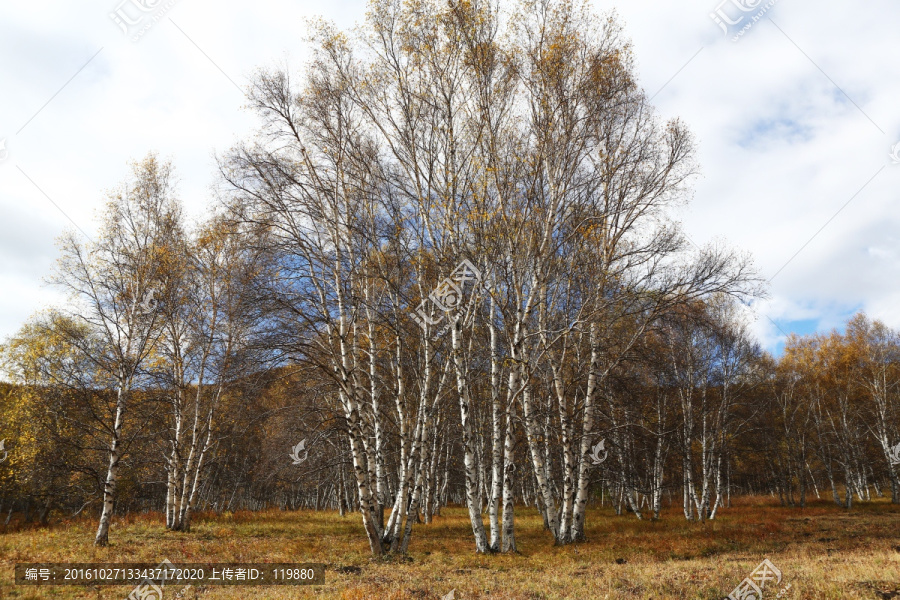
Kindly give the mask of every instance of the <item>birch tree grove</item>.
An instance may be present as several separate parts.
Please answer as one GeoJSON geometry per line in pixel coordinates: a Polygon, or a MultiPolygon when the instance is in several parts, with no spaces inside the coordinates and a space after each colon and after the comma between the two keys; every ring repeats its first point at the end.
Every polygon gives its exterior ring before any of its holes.
{"type": "Polygon", "coordinates": [[[167,470],[166,525],[173,530],[189,531],[191,515],[198,493],[205,461],[216,442],[213,425],[223,395],[234,381],[260,365],[253,358],[251,343],[261,323],[259,304],[253,301],[252,290],[259,287],[258,281],[270,275],[265,253],[251,231],[236,229],[220,217],[213,217],[199,232],[193,244],[182,238],[181,261],[168,275],[171,291],[160,310],[162,332],[156,355],[159,387],[167,392],[171,415],[169,434],[164,437],[167,470]]]}
{"type": "Polygon", "coordinates": [[[599,397],[609,375],[670,310],[714,294],[742,294],[753,290],[754,277],[745,259],[716,247],[693,253],[665,211],[684,197],[693,170],[691,137],[678,122],[660,125],[633,78],[628,50],[613,19],[601,21],[577,3],[525,2],[508,14],[488,3],[384,2],[371,2],[367,25],[350,37],[322,23],[317,28],[313,60],[296,91],[287,71],[260,72],[253,86],[253,102],[265,125],[257,142],[234,149],[222,162],[222,174],[233,187],[235,218],[271,228],[284,275],[270,293],[287,321],[278,325],[298,360],[313,360],[332,381],[345,413],[361,510],[372,550],[396,549],[400,523],[418,510],[436,403],[455,396],[458,406],[466,500],[477,552],[501,549],[514,550],[513,499],[515,427],[519,409],[540,508],[556,544],[582,539],[590,473],[587,461],[599,397]],[[398,490],[387,529],[383,525],[386,444],[384,411],[395,403],[399,428],[398,490]],[[446,324],[432,301],[464,259],[474,268],[453,293],[465,297],[446,324]],[[558,462],[564,471],[561,490],[553,484],[551,472],[558,462]],[[547,443],[558,435],[562,446],[558,457],[547,443]],[[419,388],[419,399],[411,404],[406,391],[419,388]],[[488,503],[489,528],[482,521],[483,503],[488,503]],[[411,318],[419,306],[423,330],[411,318]]]}

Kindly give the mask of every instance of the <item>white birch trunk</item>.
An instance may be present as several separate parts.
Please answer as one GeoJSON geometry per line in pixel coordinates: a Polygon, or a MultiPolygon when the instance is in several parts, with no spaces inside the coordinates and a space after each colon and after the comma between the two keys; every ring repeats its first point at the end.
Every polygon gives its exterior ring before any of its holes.
{"type": "Polygon", "coordinates": [[[599,349],[596,337],[596,326],[592,323],[590,327],[589,341],[591,349],[591,354],[587,386],[584,404],[584,415],[582,425],[582,433],[579,451],[578,470],[578,481],[574,506],[571,529],[569,539],[573,542],[585,540],[585,518],[588,495],[589,473],[590,464],[588,458],[591,448],[594,423],[594,413],[595,397],[598,386],[599,360],[599,349]]]}
{"type": "Polygon", "coordinates": [[[492,552],[500,551],[501,535],[499,516],[499,507],[503,486],[503,460],[502,419],[503,414],[500,404],[500,363],[498,349],[497,331],[494,323],[495,301],[491,295],[488,323],[490,335],[491,371],[492,429],[492,447],[491,462],[492,468],[491,489],[488,509],[490,526],[490,547],[492,552]]]}
{"type": "Polygon", "coordinates": [[[121,429],[123,424],[126,390],[126,386],[131,385],[124,382],[120,382],[117,393],[116,412],[109,455],[109,462],[106,480],[104,486],[102,511],[97,532],[95,538],[95,546],[108,546],[109,530],[115,502],[118,479],[118,469],[120,458],[121,429]]]}
{"type": "Polygon", "coordinates": [[[471,405],[465,367],[462,363],[460,344],[460,320],[451,328],[452,336],[452,351],[457,383],[457,394],[459,399],[464,453],[466,499],[477,552],[486,553],[490,550],[481,514],[481,504],[477,489],[478,467],[476,463],[474,431],[472,420],[471,405]]]}

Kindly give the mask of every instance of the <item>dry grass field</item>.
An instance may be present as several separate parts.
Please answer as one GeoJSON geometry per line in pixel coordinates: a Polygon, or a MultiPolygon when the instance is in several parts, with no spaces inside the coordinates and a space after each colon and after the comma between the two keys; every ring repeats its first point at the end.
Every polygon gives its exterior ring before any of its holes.
{"type": "Polygon", "coordinates": [[[14,586],[13,569],[15,562],[204,562],[320,562],[328,564],[325,585],[312,587],[261,586],[251,587],[209,586],[189,589],[186,598],[219,599],[331,598],[349,600],[438,600],[454,589],[456,600],[495,599],[535,600],[576,599],[722,599],[765,558],[769,559],[784,573],[780,585],[766,587],[763,599],[780,598],[809,600],[900,598],[900,508],[881,501],[845,510],[821,501],[804,509],[779,507],[768,498],[742,499],[711,523],[686,523],[677,510],[671,508],[659,522],[638,521],[631,515],[616,517],[609,508],[590,510],[588,517],[588,543],[554,548],[535,510],[520,509],[517,520],[518,555],[476,556],[465,510],[449,507],[432,524],[416,526],[408,558],[372,561],[358,516],[306,511],[198,515],[191,533],[165,532],[160,514],[138,515],[118,519],[113,525],[110,548],[96,548],[91,544],[95,523],[87,519],[57,522],[45,527],[11,524],[5,532],[0,527],[0,597],[27,600],[42,598],[124,599],[132,587],[14,586]]]}

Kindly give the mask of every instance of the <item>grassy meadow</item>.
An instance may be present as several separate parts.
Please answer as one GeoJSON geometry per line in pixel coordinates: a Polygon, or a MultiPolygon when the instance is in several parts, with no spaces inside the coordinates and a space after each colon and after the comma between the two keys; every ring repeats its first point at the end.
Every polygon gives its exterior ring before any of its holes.
{"type": "Polygon", "coordinates": [[[358,515],[314,511],[198,514],[190,533],[166,532],[161,514],[132,515],[114,520],[109,548],[95,548],[92,543],[96,523],[91,519],[53,520],[48,527],[13,522],[4,530],[0,525],[0,598],[124,599],[133,586],[78,587],[74,586],[33,587],[13,585],[15,562],[159,562],[166,558],[174,562],[326,562],[326,584],[313,587],[263,586],[212,586],[189,588],[185,598],[220,599],[256,599],[321,598],[349,600],[439,600],[454,589],[456,600],[494,599],[527,600],[584,599],[722,599],[766,557],[784,573],[781,584],[766,586],[764,599],[779,598],[816,600],[900,598],[900,508],[883,501],[861,504],[848,512],[822,500],[804,509],[779,507],[769,498],[740,499],[713,522],[688,524],[674,507],[659,521],[639,521],[631,515],[616,516],[609,507],[589,510],[587,543],[554,548],[537,512],[522,507],[517,513],[518,555],[475,555],[466,510],[446,507],[431,525],[416,525],[408,557],[372,560],[358,515]]]}

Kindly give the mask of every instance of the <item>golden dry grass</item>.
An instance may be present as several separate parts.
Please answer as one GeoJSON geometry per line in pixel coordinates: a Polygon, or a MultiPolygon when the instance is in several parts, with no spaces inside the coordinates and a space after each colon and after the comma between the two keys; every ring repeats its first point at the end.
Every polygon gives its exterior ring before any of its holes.
{"type": "Polygon", "coordinates": [[[165,558],[177,562],[327,562],[326,585],[314,587],[255,586],[243,587],[210,586],[192,589],[186,597],[208,599],[331,598],[349,600],[437,600],[455,588],[457,600],[494,599],[512,600],[599,599],[721,599],[767,557],[785,574],[780,586],[766,590],[765,598],[775,598],[779,589],[791,585],[782,598],[809,600],[900,597],[900,508],[880,500],[848,511],[821,501],[805,509],[776,507],[768,498],[740,499],[733,508],[721,512],[716,521],[702,524],[685,522],[678,509],[668,510],[660,522],[638,521],[631,515],[616,517],[608,507],[589,511],[587,543],[554,548],[535,510],[517,510],[517,538],[520,554],[483,556],[475,555],[466,511],[449,507],[430,525],[416,525],[408,559],[371,560],[358,516],[306,511],[198,515],[191,533],[165,532],[160,514],[128,516],[114,521],[109,548],[96,548],[91,544],[95,522],[84,519],[65,521],[46,527],[22,526],[0,533],[0,598],[123,599],[132,588],[124,586],[93,588],[63,586],[39,588],[13,585],[13,567],[16,562],[159,562],[165,558]]]}

